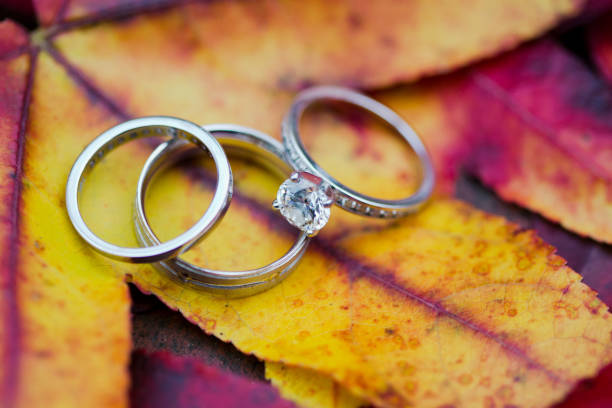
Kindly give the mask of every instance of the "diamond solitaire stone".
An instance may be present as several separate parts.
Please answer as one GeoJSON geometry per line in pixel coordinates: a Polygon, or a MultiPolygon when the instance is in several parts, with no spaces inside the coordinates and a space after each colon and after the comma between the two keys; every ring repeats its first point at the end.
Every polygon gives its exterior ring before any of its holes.
{"type": "Polygon", "coordinates": [[[330,208],[334,201],[332,188],[320,178],[307,172],[294,172],[291,177],[282,183],[278,190],[276,199],[273,204],[274,208],[278,209],[288,222],[301,230],[310,236],[316,235],[319,230],[328,222],[330,214],[330,208]]]}

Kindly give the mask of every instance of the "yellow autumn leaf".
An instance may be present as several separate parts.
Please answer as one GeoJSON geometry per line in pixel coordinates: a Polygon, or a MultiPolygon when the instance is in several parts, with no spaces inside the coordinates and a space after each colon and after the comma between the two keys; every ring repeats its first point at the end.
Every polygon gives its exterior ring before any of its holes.
{"type": "Polygon", "coordinates": [[[319,373],[307,369],[288,366],[282,363],[266,362],[265,367],[265,377],[281,391],[282,396],[295,402],[301,407],[308,408],[355,408],[368,406],[369,402],[353,395],[347,389],[328,377],[319,373]]]}
{"type": "MultiPolygon", "coordinates": [[[[20,28],[7,21],[0,25],[0,37],[8,43],[13,42],[12,57],[0,59],[0,74],[2,81],[0,96],[0,149],[3,199],[0,211],[2,222],[2,260],[0,308],[2,323],[0,327],[0,407],[126,406],[127,402],[128,379],[126,373],[130,350],[129,295],[119,271],[89,255],[67,221],[64,208],[61,178],[65,178],[72,159],[66,156],[61,168],[52,163],[65,142],[49,137],[49,123],[56,123],[55,131],[62,132],[62,126],[46,107],[56,102],[56,90],[45,86],[46,72],[37,71],[36,59],[27,48],[28,38],[20,28]],[[46,172],[57,180],[52,187],[42,183],[33,170],[37,166],[36,171],[46,172]],[[48,139],[51,145],[41,150],[40,139],[48,139]],[[39,153],[51,161],[46,163],[35,158],[39,153]]],[[[79,109],[81,113],[95,111],[84,99],[71,101],[72,109],[79,109]]],[[[70,120],[95,128],[93,116],[81,115],[70,120]]],[[[99,116],[97,123],[100,130],[110,125],[111,118],[99,116]]]]}

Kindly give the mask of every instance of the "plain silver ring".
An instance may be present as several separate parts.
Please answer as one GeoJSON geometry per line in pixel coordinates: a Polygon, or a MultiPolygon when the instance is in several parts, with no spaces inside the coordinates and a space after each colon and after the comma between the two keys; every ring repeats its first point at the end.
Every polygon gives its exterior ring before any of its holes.
{"type": "Polygon", "coordinates": [[[82,152],[75,161],[68,178],[66,189],[66,207],[72,224],[81,237],[96,250],[112,258],[133,263],[150,263],[178,256],[200,240],[216,223],[223,216],[229,205],[232,196],[233,182],[230,165],[223,149],[213,136],[194,123],[174,117],[156,116],[139,118],[126,121],[107,130],[94,139],[82,152]],[[217,184],[211,204],[202,217],[187,231],[169,241],[152,246],[135,248],[117,246],[98,237],[86,224],[79,209],[79,195],[84,178],[106,154],[128,141],[153,136],[170,136],[173,140],[180,139],[188,141],[211,155],[217,168],[217,184]]]}
{"type": "Polygon", "coordinates": [[[429,198],[433,190],[435,182],[434,170],[428,153],[424,145],[414,130],[396,113],[384,105],[365,95],[347,88],[332,86],[315,86],[299,93],[295,99],[283,121],[282,128],[283,143],[286,149],[286,158],[296,171],[304,171],[319,177],[325,182],[331,186],[334,191],[335,203],[346,210],[360,215],[383,218],[391,218],[403,216],[418,210],[429,198]],[[420,161],[422,172],[421,184],[415,193],[406,198],[398,200],[389,200],[379,199],[365,195],[351,189],[334,178],[319,166],[307,152],[301,140],[299,130],[299,121],[306,108],[314,102],[328,100],[341,101],[358,106],[374,114],[392,126],[409,144],[416,154],[420,161]]]}
{"type": "MultiPolygon", "coordinates": [[[[270,288],[280,282],[294,269],[308,246],[310,239],[305,233],[301,232],[292,247],[279,259],[265,266],[251,270],[237,271],[214,270],[194,265],[179,258],[168,259],[155,264],[156,268],[184,283],[231,297],[249,296],[270,288]]],[[[291,167],[284,161],[282,144],[266,134],[246,127],[230,124],[216,124],[202,127],[208,132],[214,135],[226,151],[237,150],[242,153],[247,153],[249,158],[261,160],[263,164],[271,165],[285,173],[291,173],[291,167]]],[[[144,211],[144,203],[147,189],[154,175],[164,168],[186,158],[194,152],[193,147],[183,141],[172,140],[159,145],[145,163],[138,182],[136,201],[137,210],[134,222],[136,236],[142,246],[158,245],[159,239],[152,230],[144,211]]]]}

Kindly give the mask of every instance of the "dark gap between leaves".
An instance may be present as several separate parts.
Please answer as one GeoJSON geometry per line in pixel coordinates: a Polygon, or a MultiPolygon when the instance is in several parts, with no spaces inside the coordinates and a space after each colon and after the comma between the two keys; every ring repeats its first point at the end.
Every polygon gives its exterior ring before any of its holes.
{"type": "Polygon", "coordinates": [[[37,29],[39,25],[36,16],[32,0],[5,0],[0,3],[0,21],[8,18],[20,24],[30,31],[37,29]]]}
{"type": "Polygon", "coordinates": [[[178,311],[174,311],[169,308],[153,295],[146,295],[139,291],[134,285],[129,284],[132,301],[132,339],[134,349],[143,349],[148,351],[165,350],[178,355],[196,358],[208,364],[242,376],[257,380],[264,381],[264,363],[253,356],[244,354],[238,350],[230,343],[226,343],[211,335],[207,335],[197,326],[186,320],[178,311]]]}
{"type": "Polygon", "coordinates": [[[587,68],[592,72],[599,72],[593,60],[587,41],[587,31],[585,26],[578,26],[556,35],[558,42],[568,51],[584,63],[587,68]]]}

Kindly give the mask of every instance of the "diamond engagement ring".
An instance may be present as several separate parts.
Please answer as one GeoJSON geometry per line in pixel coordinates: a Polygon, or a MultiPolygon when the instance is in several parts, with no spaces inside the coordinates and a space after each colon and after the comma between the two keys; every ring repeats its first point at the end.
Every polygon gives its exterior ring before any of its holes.
{"type": "MultiPolygon", "coordinates": [[[[239,297],[251,295],[267,289],[284,279],[296,266],[306,249],[310,240],[306,232],[301,232],[293,245],[281,258],[260,268],[242,271],[226,271],[209,269],[191,264],[178,257],[158,262],[155,266],[162,271],[185,283],[230,297],[239,297]]],[[[226,151],[235,151],[248,154],[249,158],[262,160],[265,165],[272,165],[285,174],[291,173],[291,167],[284,161],[282,144],[271,137],[252,129],[236,125],[226,124],[216,124],[202,127],[208,132],[214,135],[226,151]]],[[[136,198],[135,227],[137,238],[143,246],[159,245],[159,240],[151,229],[144,210],[144,202],[148,186],[154,174],[166,166],[184,159],[196,150],[188,143],[178,140],[171,140],[160,145],[150,156],[144,166],[138,182],[136,198]]]]}
{"type": "Polygon", "coordinates": [[[96,250],[112,258],[133,263],[149,263],[177,256],[199,241],[216,223],[224,214],[230,202],[233,186],[232,174],[228,160],[221,146],[211,134],[192,122],[172,117],[156,116],[129,120],[111,128],[101,134],[88,145],[77,158],[69,175],[66,188],[66,206],[70,220],[81,237],[96,250]],[[181,140],[211,154],[217,169],[216,188],[210,205],[201,218],[189,229],[175,238],[165,242],[138,248],[121,247],[110,243],[97,236],[85,223],[79,207],[79,194],[85,177],[105,155],[125,143],[138,138],[168,136],[175,140],[181,140]]]}
{"type": "Polygon", "coordinates": [[[404,216],[417,210],[427,201],[433,190],[435,179],[432,163],[425,147],[416,133],[400,116],[384,105],[365,95],[346,88],[331,86],[320,86],[310,88],[298,94],[282,124],[282,134],[286,160],[291,164],[295,171],[279,188],[277,198],[273,204],[289,222],[312,237],[327,223],[330,213],[330,207],[334,203],[346,210],[364,216],[383,218],[394,218],[404,216]],[[416,192],[410,196],[400,200],[385,200],[368,196],[351,189],[331,176],[317,164],[307,152],[301,140],[299,130],[299,121],[307,107],[317,101],[340,101],[359,106],[379,117],[393,127],[413,149],[420,161],[422,173],[421,183],[416,192]]]}

